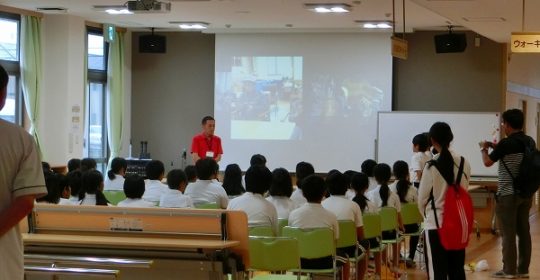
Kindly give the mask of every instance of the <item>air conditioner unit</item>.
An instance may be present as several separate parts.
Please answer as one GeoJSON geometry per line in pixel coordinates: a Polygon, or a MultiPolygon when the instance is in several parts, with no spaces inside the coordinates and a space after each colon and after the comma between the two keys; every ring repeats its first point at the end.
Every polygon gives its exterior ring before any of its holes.
{"type": "Polygon", "coordinates": [[[160,2],[155,0],[135,0],[133,1],[127,1],[127,7],[130,12],[137,13],[169,13],[171,9],[171,3],[164,2],[160,2]]]}

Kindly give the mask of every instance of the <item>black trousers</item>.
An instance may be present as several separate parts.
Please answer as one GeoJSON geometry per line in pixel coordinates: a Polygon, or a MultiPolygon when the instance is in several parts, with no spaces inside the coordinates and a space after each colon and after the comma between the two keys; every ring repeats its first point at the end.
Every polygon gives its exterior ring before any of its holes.
{"type": "Polygon", "coordinates": [[[447,250],[442,247],[437,230],[427,230],[425,233],[425,249],[428,279],[433,280],[466,280],[464,269],[465,257],[465,249],[461,250],[447,250]]]}

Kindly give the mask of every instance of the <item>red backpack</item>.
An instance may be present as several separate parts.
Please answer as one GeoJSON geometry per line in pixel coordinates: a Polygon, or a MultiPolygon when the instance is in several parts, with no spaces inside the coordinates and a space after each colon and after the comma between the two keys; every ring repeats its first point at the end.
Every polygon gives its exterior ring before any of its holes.
{"type": "MultiPolygon", "coordinates": [[[[471,198],[468,192],[460,186],[461,179],[463,172],[464,158],[461,157],[458,174],[455,182],[447,186],[447,190],[445,196],[444,208],[442,225],[439,226],[432,189],[430,196],[432,208],[435,215],[435,219],[438,230],[439,237],[442,245],[446,250],[461,250],[467,247],[469,240],[469,236],[473,228],[473,207],[471,198]]],[[[434,166],[438,169],[437,165],[434,166]]]]}

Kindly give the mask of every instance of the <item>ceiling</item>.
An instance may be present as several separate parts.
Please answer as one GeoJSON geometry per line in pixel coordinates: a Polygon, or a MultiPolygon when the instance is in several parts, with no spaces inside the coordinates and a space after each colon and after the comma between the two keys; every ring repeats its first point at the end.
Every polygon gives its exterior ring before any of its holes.
{"type": "MultiPolygon", "coordinates": [[[[110,15],[93,9],[93,5],[123,5],[127,0],[3,0],[0,4],[34,11],[38,8],[47,7],[57,7],[68,8],[65,13],[82,17],[90,21],[114,24],[118,26],[140,30],[155,27],[159,30],[179,30],[169,21],[200,21],[210,23],[209,33],[242,32],[364,32],[355,21],[362,20],[392,20],[392,0],[362,0],[358,1],[312,0],[171,0],[172,6],[170,13],[119,15],[110,15]],[[347,3],[353,7],[352,12],[344,14],[316,14],[304,8],[304,3],[347,3]]],[[[534,0],[405,0],[405,31],[410,32],[418,30],[444,30],[450,24],[474,31],[495,41],[507,43],[511,32],[522,30],[522,2],[526,6],[524,31],[540,30],[540,20],[534,18],[534,11],[540,11],[540,1],[534,0]]],[[[400,33],[403,29],[402,0],[395,0],[396,31],[400,33]]]]}

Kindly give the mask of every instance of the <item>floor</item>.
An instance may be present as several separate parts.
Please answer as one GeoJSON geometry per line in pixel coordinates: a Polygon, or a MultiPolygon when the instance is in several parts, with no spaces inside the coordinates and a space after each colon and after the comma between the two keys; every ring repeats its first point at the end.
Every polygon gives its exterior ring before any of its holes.
{"type": "MultiPolygon", "coordinates": [[[[473,272],[467,272],[467,279],[469,280],[492,279],[489,274],[502,268],[501,255],[501,247],[499,235],[494,235],[487,231],[486,232],[482,232],[479,239],[475,237],[472,238],[466,253],[466,264],[477,262],[481,260],[486,260],[489,266],[489,271],[473,272]]],[[[531,210],[530,217],[532,244],[533,243],[531,264],[529,273],[530,275],[530,279],[540,279],[540,266],[536,265],[540,262],[540,238],[540,217],[538,200],[538,196],[535,205],[531,210]]],[[[407,269],[407,279],[426,279],[426,271],[418,268],[414,269],[407,269]]]]}

